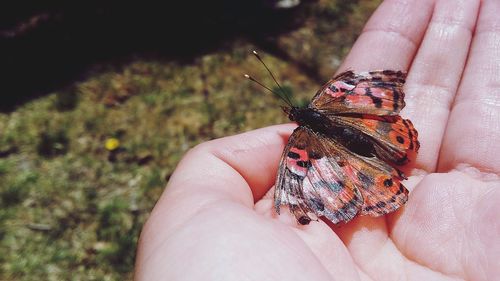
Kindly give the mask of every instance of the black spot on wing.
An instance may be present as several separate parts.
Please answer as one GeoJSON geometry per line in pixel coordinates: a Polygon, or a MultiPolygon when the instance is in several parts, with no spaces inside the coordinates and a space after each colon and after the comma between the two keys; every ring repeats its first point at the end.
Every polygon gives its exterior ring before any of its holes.
{"type": "Polygon", "coordinates": [[[296,162],[299,167],[307,168],[311,167],[311,162],[309,161],[298,161],[296,162]]]}
{"type": "Polygon", "coordinates": [[[370,88],[368,87],[366,87],[365,90],[365,95],[369,97],[370,97],[376,108],[381,108],[382,106],[382,99],[378,97],[373,96],[370,88]]]}
{"type": "Polygon", "coordinates": [[[393,180],[391,179],[388,179],[384,180],[384,185],[387,187],[389,187],[393,185],[393,180]]]}
{"type": "Polygon", "coordinates": [[[301,225],[307,225],[309,224],[311,220],[310,218],[306,216],[303,216],[299,218],[298,221],[301,225]]]}
{"type": "Polygon", "coordinates": [[[319,152],[314,150],[310,150],[309,152],[308,150],[308,157],[311,159],[319,159],[323,157],[323,154],[319,152]]]}
{"type": "Polygon", "coordinates": [[[299,159],[300,157],[301,156],[297,153],[290,151],[289,151],[287,155],[289,158],[294,159],[299,159]]]}

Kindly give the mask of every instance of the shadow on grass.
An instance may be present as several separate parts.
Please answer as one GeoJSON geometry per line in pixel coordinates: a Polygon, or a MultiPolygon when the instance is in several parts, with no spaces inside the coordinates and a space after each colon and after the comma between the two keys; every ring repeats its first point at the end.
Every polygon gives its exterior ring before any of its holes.
{"type": "Polygon", "coordinates": [[[136,57],[172,60],[188,63],[200,55],[223,47],[236,38],[262,39],[295,29],[305,18],[301,5],[293,9],[281,10],[273,9],[269,4],[270,0],[250,1],[217,0],[213,1],[177,1],[173,4],[161,4],[146,3],[139,5],[135,2],[109,1],[103,2],[94,0],[82,2],[35,2],[28,5],[24,1],[9,9],[3,9],[0,30],[0,54],[2,78],[2,99],[0,103],[0,111],[9,112],[19,105],[31,99],[55,90],[63,90],[76,80],[83,79],[90,66],[97,63],[114,66],[119,66],[136,57]]]}

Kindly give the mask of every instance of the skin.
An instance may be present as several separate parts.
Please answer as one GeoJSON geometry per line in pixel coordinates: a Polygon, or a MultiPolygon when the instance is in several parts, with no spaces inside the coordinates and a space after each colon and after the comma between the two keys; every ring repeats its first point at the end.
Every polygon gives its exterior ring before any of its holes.
{"type": "Polygon", "coordinates": [[[500,273],[500,21],[500,0],[385,0],[370,19],[339,72],[348,68],[359,71],[377,69],[396,69],[409,71],[406,87],[407,105],[401,116],[411,119],[419,132],[420,152],[405,172],[412,176],[404,183],[411,192],[408,203],[396,212],[380,218],[358,217],[349,223],[334,226],[323,221],[314,222],[300,227],[286,210],[278,217],[272,208],[272,190],[281,153],[295,124],[278,125],[204,143],[190,150],[181,162],[143,229],[139,244],[135,275],[136,280],[475,280],[498,280],[500,273]]]}

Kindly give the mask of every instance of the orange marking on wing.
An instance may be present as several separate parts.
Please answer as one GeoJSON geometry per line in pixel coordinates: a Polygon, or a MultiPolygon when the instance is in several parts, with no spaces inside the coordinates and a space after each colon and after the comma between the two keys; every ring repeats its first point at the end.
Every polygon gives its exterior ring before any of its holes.
{"type": "Polygon", "coordinates": [[[373,104],[373,103],[372,99],[368,96],[360,95],[349,95],[346,97],[346,101],[357,106],[365,105],[366,106],[373,104]]]}
{"type": "Polygon", "coordinates": [[[361,119],[362,123],[367,127],[375,131],[377,128],[379,122],[377,120],[365,119],[361,119]]]}
{"type": "Polygon", "coordinates": [[[391,131],[389,134],[389,139],[390,137],[391,142],[397,145],[402,145],[406,147],[409,145],[409,142],[407,137],[404,137],[400,134],[395,131],[391,131]]]}
{"type": "Polygon", "coordinates": [[[383,99],[382,102],[382,108],[393,108],[394,106],[394,105],[393,101],[383,99]]]}

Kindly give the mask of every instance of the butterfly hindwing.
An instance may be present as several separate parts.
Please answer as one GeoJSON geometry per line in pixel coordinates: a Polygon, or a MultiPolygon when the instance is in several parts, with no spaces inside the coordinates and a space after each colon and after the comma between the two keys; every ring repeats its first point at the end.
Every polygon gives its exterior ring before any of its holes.
{"type": "Polygon", "coordinates": [[[403,86],[405,82],[406,73],[400,71],[384,70],[379,71],[375,71],[355,73],[351,71],[344,72],[333,78],[322,87],[314,97],[310,105],[321,112],[326,112],[332,114],[348,114],[352,113],[377,115],[382,116],[397,115],[401,109],[405,106],[404,97],[403,86]]]}
{"type": "Polygon", "coordinates": [[[353,170],[353,176],[357,181],[357,185],[362,195],[364,201],[360,215],[380,216],[394,211],[401,207],[407,200],[408,190],[401,184],[401,180],[405,178],[403,174],[397,169],[389,165],[376,157],[371,157],[361,156],[341,147],[340,153],[344,159],[348,159],[350,168],[353,170]]]}

